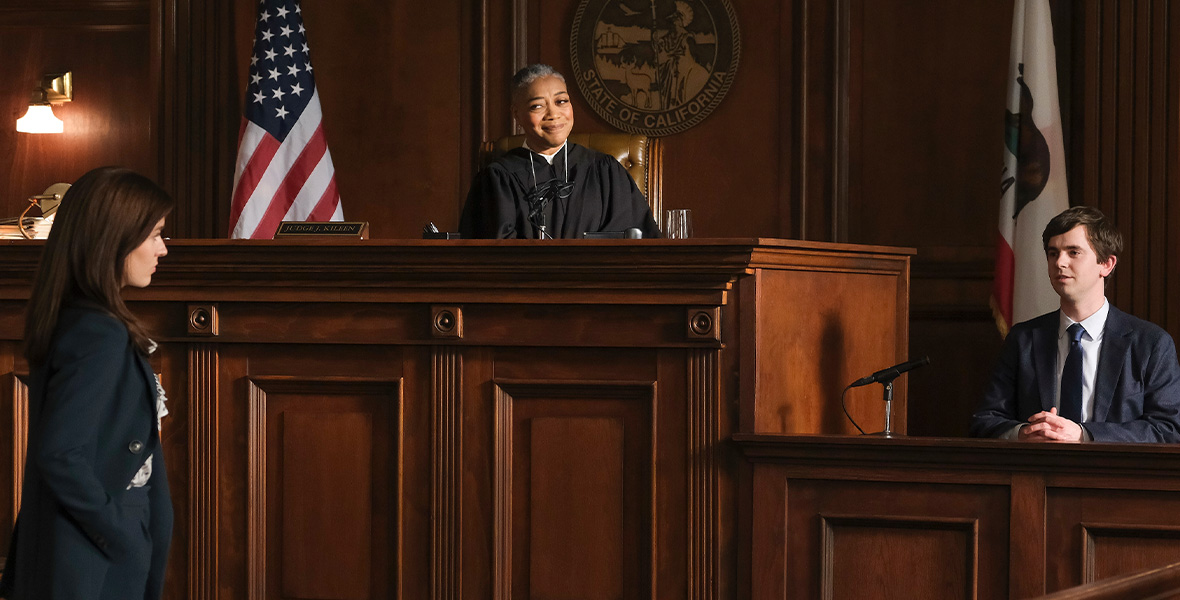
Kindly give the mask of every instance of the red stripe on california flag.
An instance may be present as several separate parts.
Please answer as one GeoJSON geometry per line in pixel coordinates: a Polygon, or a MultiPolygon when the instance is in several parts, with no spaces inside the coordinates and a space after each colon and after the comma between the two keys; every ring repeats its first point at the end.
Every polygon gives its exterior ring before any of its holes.
{"type": "Polygon", "coordinates": [[[327,151],[327,146],[321,121],[301,152],[290,168],[284,180],[278,187],[257,227],[250,237],[265,239],[271,238],[315,168],[327,151]]]}
{"type": "Polygon", "coordinates": [[[1008,327],[1013,326],[1013,297],[1015,270],[1015,256],[1012,249],[1003,237],[999,236],[996,252],[996,271],[993,286],[993,297],[1001,317],[1008,327]]]}
{"type": "Polygon", "coordinates": [[[230,234],[234,231],[242,212],[281,145],[277,140],[268,134],[263,133],[261,140],[243,169],[237,185],[233,193],[230,218],[230,234]]]}
{"type": "Polygon", "coordinates": [[[334,175],[330,180],[324,193],[308,217],[307,221],[327,221],[331,219],[339,203],[339,195],[334,175]]]}

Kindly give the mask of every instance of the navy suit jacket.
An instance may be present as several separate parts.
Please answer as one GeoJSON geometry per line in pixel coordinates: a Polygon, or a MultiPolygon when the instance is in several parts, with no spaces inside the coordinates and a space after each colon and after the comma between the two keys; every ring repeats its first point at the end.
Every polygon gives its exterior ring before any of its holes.
{"type": "MultiPolygon", "coordinates": [[[[1180,442],[1180,369],[1173,339],[1160,327],[1127,314],[1111,306],[1107,318],[1096,371],[1093,411],[1089,421],[1082,424],[1096,442],[1180,442]]],[[[1009,333],[978,412],[973,415],[970,428],[971,435],[979,437],[998,437],[1037,413],[1054,407],[1058,345],[1059,310],[1013,326],[1009,333]]]]}
{"type": "Polygon", "coordinates": [[[29,436],[20,511],[0,586],[0,596],[12,599],[96,599],[105,590],[121,598],[154,600],[161,595],[173,517],[163,454],[157,427],[155,377],[147,361],[133,348],[125,325],[99,308],[77,303],[62,310],[47,359],[32,370],[29,385],[29,436]],[[148,491],[150,521],[142,524],[122,503],[128,484],[150,454],[154,460],[148,491]],[[114,565],[149,565],[147,588],[120,590],[121,581],[106,581],[106,572],[114,565]]]}

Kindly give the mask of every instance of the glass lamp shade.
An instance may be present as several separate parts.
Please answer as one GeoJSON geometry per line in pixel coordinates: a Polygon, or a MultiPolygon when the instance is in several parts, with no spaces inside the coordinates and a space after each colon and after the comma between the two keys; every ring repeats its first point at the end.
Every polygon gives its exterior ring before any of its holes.
{"type": "Polygon", "coordinates": [[[30,105],[27,114],[16,121],[16,128],[18,132],[33,133],[61,133],[65,130],[63,122],[54,115],[50,106],[46,105],[30,105]]]}

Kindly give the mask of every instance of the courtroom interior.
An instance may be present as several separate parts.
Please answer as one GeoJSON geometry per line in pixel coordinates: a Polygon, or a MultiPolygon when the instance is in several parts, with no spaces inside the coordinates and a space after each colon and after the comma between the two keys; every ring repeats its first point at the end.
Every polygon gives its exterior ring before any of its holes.
{"type": "MultiPolygon", "coordinates": [[[[1009,329],[1025,305],[996,295],[1006,259],[1030,264],[1052,303],[1040,233],[1049,217],[1070,206],[1097,207],[1127,240],[1104,287],[1109,305],[1180,336],[1180,4],[1172,0],[219,0],[4,0],[0,16],[0,217],[13,223],[36,199],[100,166],[124,166],[158,183],[177,203],[162,231],[168,245],[149,287],[123,289],[123,299],[159,345],[148,361],[169,399],[159,434],[175,517],[162,598],[187,599],[947,599],[1180,597],[1180,552],[1180,445],[1111,443],[1045,444],[968,436],[1009,329]],[[473,239],[457,235],[473,183],[507,152],[528,156],[525,169],[551,169],[563,183],[583,146],[616,157],[663,233],[628,240],[646,221],[587,230],[583,239],[473,239]],[[559,71],[574,118],[565,156],[534,163],[511,76],[535,62],[559,71]],[[324,174],[324,186],[290,200],[307,211],[253,205],[258,188],[324,174]],[[282,76],[256,44],[285,35],[294,91],[261,92],[282,76]],[[340,235],[274,236],[280,221],[364,223],[340,235]],[[41,93],[63,132],[27,133],[16,126],[41,93]],[[1025,181],[1012,149],[1044,143],[1043,182],[1025,181]],[[289,172],[250,162],[306,135],[289,172]],[[930,363],[854,387],[862,377],[924,356],[930,363]],[[304,133],[275,102],[292,102],[317,119],[304,133]],[[70,73],[70,100],[50,101],[53,77],[70,73]],[[1031,256],[1012,241],[1032,227],[1031,256]]],[[[30,431],[30,365],[23,351],[26,311],[45,240],[0,236],[0,566],[19,515],[30,431]]]]}

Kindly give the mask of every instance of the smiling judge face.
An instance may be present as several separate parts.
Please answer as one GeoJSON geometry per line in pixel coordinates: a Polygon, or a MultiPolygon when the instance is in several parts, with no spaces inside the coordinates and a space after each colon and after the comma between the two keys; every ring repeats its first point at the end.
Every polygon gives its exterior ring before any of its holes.
{"type": "Polygon", "coordinates": [[[565,143],[574,123],[572,107],[565,82],[555,76],[545,76],[535,80],[526,88],[518,92],[513,99],[512,112],[514,118],[524,131],[529,148],[543,154],[552,154],[565,143]]]}

